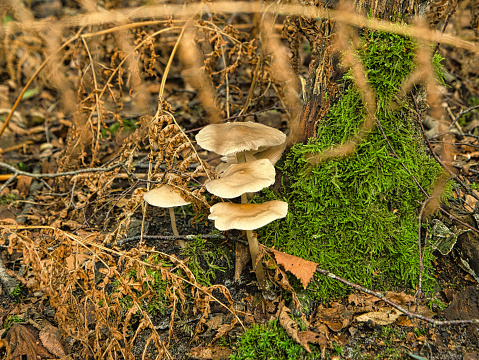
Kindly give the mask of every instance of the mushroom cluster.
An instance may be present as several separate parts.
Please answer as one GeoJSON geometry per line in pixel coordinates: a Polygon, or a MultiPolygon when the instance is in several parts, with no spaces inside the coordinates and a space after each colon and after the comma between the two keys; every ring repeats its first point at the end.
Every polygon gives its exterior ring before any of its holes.
{"type": "Polygon", "coordinates": [[[260,287],[264,292],[267,288],[267,283],[262,264],[256,260],[260,251],[258,241],[253,231],[287,215],[288,203],[280,201],[271,201],[260,204],[250,204],[247,200],[247,194],[256,192],[273,184],[275,180],[275,172],[274,163],[280,158],[285,146],[286,135],[278,130],[262,124],[250,122],[236,122],[230,123],[208,125],[196,135],[197,144],[207,150],[224,156],[226,161],[217,167],[220,177],[205,184],[207,191],[219,197],[229,199],[241,196],[241,204],[221,202],[211,206],[209,219],[215,221],[215,226],[220,232],[232,229],[245,230],[247,235],[253,265],[260,287]]]}

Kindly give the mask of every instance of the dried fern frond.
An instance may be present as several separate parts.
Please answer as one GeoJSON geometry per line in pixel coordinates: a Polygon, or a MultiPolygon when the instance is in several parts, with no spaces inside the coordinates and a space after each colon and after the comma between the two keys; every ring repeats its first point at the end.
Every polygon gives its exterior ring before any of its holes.
{"type": "Polygon", "coordinates": [[[209,207],[208,203],[204,195],[203,180],[214,178],[214,171],[207,163],[200,158],[192,142],[179,126],[172,114],[166,112],[154,118],[149,130],[150,154],[150,159],[153,163],[153,168],[150,178],[160,172],[164,172],[162,183],[168,184],[180,189],[184,198],[199,207],[209,207]],[[192,182],[196,182],[201,187],[192,188],[187,185],[192,182]]]}

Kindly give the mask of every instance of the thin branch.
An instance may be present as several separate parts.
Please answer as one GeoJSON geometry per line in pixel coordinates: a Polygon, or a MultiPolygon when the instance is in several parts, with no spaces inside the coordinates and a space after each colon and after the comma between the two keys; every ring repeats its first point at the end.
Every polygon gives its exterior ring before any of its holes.
{"type": "Polygon", "coordinates": [[[55,178],[65,176],[69,176],[78,175],[83,173],[98,172],[106,172],[122,166],[125,164],[124,162],[118,163],[109,167],[103,168],[102,167],[81,169],[73,171],[64,172],[52,174],[42,174],[44,173],[36,174],[20,170],[12,166],[2,162],[0,162],[0,167],[4,168],[13,172],[15,176],[22,175],[36,179],[49,178],[55,178]]]}
{"type": "MultiPolygon", "coordinates": [[[[452,325],[475,324],[479,324],[479,319],[461,320],[440,321],[429,318],[423,315],[408,311],[391,300],[387,299],[385,295],[374,291],[344,279],[326,270],[316,267],[315,271],[323,275],[340,282],[348,286],[365,293],[373,296],[382,300],[394,308],[398,310],[406,315],[411,318],[416,318],[425,321],[434,325],[452,325]]],[[[264,250],[270,254],[272,254],[273,250],[264,246],[262,246],[264,250]]]]}
{"type": "Polygon", "coordinates": [[[0,188],[0,193],[9,185],[20,175],[30,177],[35,179],[54,178],[66,176],[73,176],[85,173],[103,172],[107,172],[119,167],[123,167],[125,163],[123,162],[108,167],[102,168],[89,168],[66,172],[51,174],[45,174],[41,173],[37,174],[24,171],[17,169],[12,166],[2,162],[0,162],[0,168],[4,168],[13,172],[12,177],[5,182],[0,188]]]}
{"type": "Polygon", "coordinates": [[[454,325],[473,324],[479,324],[479,319],[461,320],[440,321],[429,318],[423,315],[408,311],[391,300],[387,299],[385,295],[366,288],[351,282],[340,277],[326,270],[316,268],[316,272],[320,273],[355,289],[378,298],[382,300],[394,308],[398,310],[406,315],[411,318],[416,318],[432,324],[436,326],[454,325]]]}
{"type": "MultiPolygon", "coordinates": [[[[196,234],[192,235],[174,235],[170,236],[158,235],[143,235],[143,240],[154,240],[171,241],[184,240],[189,241],[193,241],[197,239],[197,237],[201,237],[202,239],[217,240],[226,240],[225,236],[221,234],[208,234],[204,235],[200,234],[196,234]]],[[[119,240],[115,245],[121,246],[129,242],[137,241],[141,240],[142,236],[132,236],[119,240]]]]}
{"type": "Polygon", "coordinates": [[[478,200],[479,200],[479,196],[475,192],[471,191],[470,187],[461,180],[458,175],[453,172],[450,168],[446,166],[434,151],[427,135],[423,124],[419,118],[419,111],[417,101],[415,95],[412,96],[416,109],[417,118],[414,119],[419,125],[422,132],[424,138],[432,155],[436,161],[440,164],[442,168],[446,170],[454,179],[456,181],[472,196],[478,200]]]}
{"type": "MultiPolygon", "coordinates": [[[[451,129],[461,117],[474,110],[479,108],[479,104],[475,106],[471,107],[462,111],[455,117],[453,121],[449,126],[448,131],[452,130],[451,129]]],[[[435,137],[439,137],[445,134],[440,134],[435,136],[435,137]]]]}

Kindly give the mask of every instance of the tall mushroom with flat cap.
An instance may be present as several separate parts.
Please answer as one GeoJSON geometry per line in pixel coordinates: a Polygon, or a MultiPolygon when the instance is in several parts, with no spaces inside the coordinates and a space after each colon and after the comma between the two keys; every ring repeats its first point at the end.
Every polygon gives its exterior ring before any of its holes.
{"type": "Polygon", "coordinates": [[[225,156],[236,154],[239,163],[245,162],[244,157],[245,153],[253,153],[262,148],[282,145],[286,139],[286,135],[280,131],[276,129],[262,124],[250,122],[236,122],[232,123],[216,124],[209,125],[202,129],[196,136],[196,140],[199,146],[205,149],[216,153],[225,156]]]}
{"type": "Polygon", "coordinates": [[[275,220],[283,218],[287,215],[288,207],[288,203],[281,201],[275,200],[266,202],[262,204],[236,204],[224,202],[218,203],[214,205],[210,208],[210,214],[208,218],[215,221],[215,226],[218,230],[223,231],[233,229],[246,230],[248,238],[250,251],[254,268],[261,288],[267,290],[267,284],[263,268],[260,264],[256,264],[256,260],[259,253],[259,245],[256,238],[253,235],[252,231],[262,227],[275,220]],[[257,241],[251,241],[254,237],[257,241]]]}
{"type": "MultiPolygon", "coordinates": [[[[173,187],[169,185],[161,185],[161,186],[151,190],[144,194],[144,200],[149,204],[155,206],[164,208],[168,208],[170,216],[171,224],[172,229],[175,236],[179,236],[178,229],[177,231],[175,216],[173,207],[182,206],[190,204],[190,202],[184,200],[179,192],[173,187]]],[[[185,242],[182,240],[178,240],[178,245],[181,247],[185,247],[185,242]]]]}
{"type": "Polygon", "coordinates": [[[228,166],[219,178],[206,184],[207,190],[215,195],[226,198],[232,198],[241,195],[241,204],[218,203],[210,209],[211,213],[208,219],[215,220],[215,225],[219,230],[234,229],[246,230],[251,255],[257,278],[264,295],[267,291],[267,283],[261,262],[256,262],[259,251],[258,239],[253,234],[253,230],[263,226],[269,222],[287,215],[287,203],[277,201],[259,205],[255,204],[247,204],[247,193],[258,191],[274,183],[275,172],[272,163],[267,158],[271,156],[275,162],[281,155],[286,138],[285,134],[278,130],[265,125],[249,122],[237,122],[235,123],[215,124],[207,126],[196,135],[197,144],[205,149],[227,157],[235,156],[237,164],[228,166]],[[235,218],[230,227],[223,222],[228,213],[235,218]],[[258,220],[269,219],[262,225],[252,227],[258,220]],[[264,157],[255,158],[255,153],[263,152],[264,157]],[[280,207],[276,210],[269,208],[272,204],[280,207]],[[220,209],[227,209],[225,214],[220,209]],[[268,148],[274,148],[268,152],[268,148]]]}

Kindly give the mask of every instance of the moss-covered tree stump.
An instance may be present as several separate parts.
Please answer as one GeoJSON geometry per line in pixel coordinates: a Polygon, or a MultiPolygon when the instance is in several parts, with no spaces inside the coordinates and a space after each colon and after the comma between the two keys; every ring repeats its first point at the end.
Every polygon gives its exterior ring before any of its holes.
{"type": "MultiPolygon", "coordinates": [[[[267,199],[281,199],[289,203],[289,213],[285,220],[273,223],[261,232],[260,241],[294,255],[319,263],[321,268],[327,269],[353,282],[377,289],[405,288],[417,285],[419,273],[418,232],[418,213],[425,196],[411,175],[429,192],[442,172],[441,168],[427,152],[420,132],[414,118],[418,116],[409,96],[398,96],[400,86],[415,67],[416,43],[411,39],[392,34],[369,32],[363,35],[358,55],[366,69],[371,87],[375,90],[378,106],[376,116],[399,159],[393,155],[387,141],[376,126],[358,145],[354,155],[344,158],[327,160],[311,168],[307,160],[308,154],[321,152],[343,143],[355,135],[363,122],[365,110],[359,90],[353,84],[350,72],[344,76],[345,89],[317,127],[317,137],[304,144],[296,144],[278,166],[283,174],[280,192],[265,192],[267,199]],[[402,164],[411,172],[406,171],[402,164]]],[[[347,294],[346,287],[326,277],[318,276],[312,287],[321,299],[347,294]]],[[[432,285],[432,252],[427,248],[424,257],[424,283],[426,289],[432,285]]],[[[440,59],[434,58],[437,68],[440,59]]]]}

